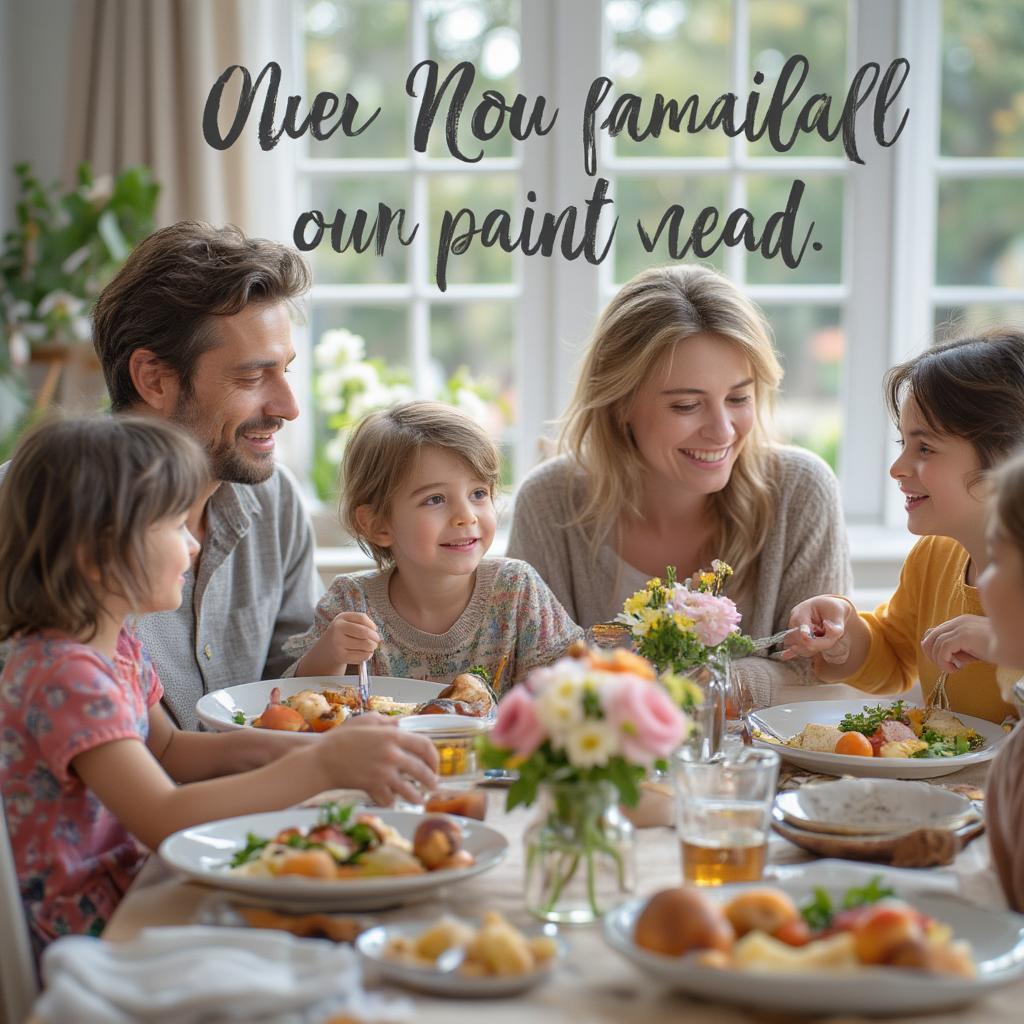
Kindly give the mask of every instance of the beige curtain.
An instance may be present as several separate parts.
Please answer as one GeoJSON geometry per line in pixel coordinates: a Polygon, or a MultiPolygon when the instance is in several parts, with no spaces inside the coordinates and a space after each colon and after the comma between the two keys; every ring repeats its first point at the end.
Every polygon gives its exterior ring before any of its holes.
{"type": "MultiPolygon", "coordinates": [[[[299,143],[285,136],[270,153],[259,150],[256,133],[265,87],[260,90],[241,138],[227,151],[216,151],[202,136],[202,114],[210,88],[228,65],[243,64],[254,78],[269,59],[282,65],[283,77],[277,108],[283,114],[287,94],[303,92],[301,69],[292,61],[291,0],[78,0],[70,82],[69,127],[66,143],[67,180],[81,161],[90,161],[96,176],[139,163],[148,165],[162,187],[157,214],[159,226],[187,217],[235,224],[249,233],[289,241],[292,223],[287,218],[291,163],[299,143]]],[[[237,74],[226,91],[220,124],[230,125],[238,92],[237,74]]]]}

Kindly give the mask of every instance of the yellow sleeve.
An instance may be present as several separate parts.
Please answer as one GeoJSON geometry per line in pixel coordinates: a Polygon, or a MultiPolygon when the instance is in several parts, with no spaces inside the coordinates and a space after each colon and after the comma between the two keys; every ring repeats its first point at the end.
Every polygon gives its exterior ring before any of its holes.
{"type": "Polygon", "coordinates": [[[843,681],[867,692],[881,694],[896,694],[910,689],[917,680],[918,655],[921,635],[921,609],[925,586],[926,556],[919,542],[908,556],[901,571],[899,585],[890,600],[879,605],[874,612],[859,614],[872,636],[868,656],[859,671],[843,681]]]}

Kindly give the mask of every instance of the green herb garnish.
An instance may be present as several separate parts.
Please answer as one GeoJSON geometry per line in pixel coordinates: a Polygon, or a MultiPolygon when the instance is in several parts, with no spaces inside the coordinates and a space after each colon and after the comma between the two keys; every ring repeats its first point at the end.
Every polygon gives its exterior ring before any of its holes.
{"type": "MultiPolygon", "coordinates": [[[[829,895],[825,889],[819,887],[814,889],[814,896],[810,903],[801,908],[801,914],[811,930],[822,930],[830,926],[837,912],[829,895]]],[[[840,910],[847,910],[872,904],[895,894],[894,890],[881,885],[882,875],[875,875],[864,887],[851,887],[844,895],[840,910]]]]}
{"type": "Polygon", "coordinates": [[[241,725],[245,725],[247,721],[244,712],[240,711],[236,711],[232,716],[232,721],[236,724],[241,725]]]}
{"type": "Polygon", "coordinates": [[[838,726],[839,730],[843,732],[857,731],[866,736],[872,735],[885,720],[902,720],[905,713],[905,706],[903,700],[898,700],[890,705],[880,705],[873,707],[865,707],[862,712],[857,714],[851,713],[843,717],[838,726]]]}
{"type": "Polygon", "coordinates": [[[252,860],[269,844],[270,840],[260,837],[251,832],[247,834],[245,847],[233,855],[231,862],[231,868],[240,866],[252,860]]]}
{"type": "Polygon", "coordinates": [[[319,811],[319,818],[318,825],[323,826],[334,826],[342,828],[348,824],[353,812],[353,806],[334,803],[329,803],[322,806],[319,811]]]}
{"type": "Polygon", "coordinates": [[[475,675],[482,679],[486,684],[491,685],[491,677],[487,668],[482,665],[474,665],[467,670],[469,674],[475,675]]]}
{"type": "MultiPolygon", "coordinates": [[[[960,756],[969,752],[972,748],[972,743],[966,736],[946,737],[928,728],[924,728],[920,738],[928,744],[927,748],[917,751],[913,756],[917,758],[928,758],[960,756]]],[[[982,742],[975,742],[974,747],[980,746],[982,742]]]]}

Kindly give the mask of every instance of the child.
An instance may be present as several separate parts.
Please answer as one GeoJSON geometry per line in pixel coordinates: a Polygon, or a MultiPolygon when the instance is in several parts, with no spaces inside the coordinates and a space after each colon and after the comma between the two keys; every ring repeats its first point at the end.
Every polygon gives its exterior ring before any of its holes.
{"type": "MultiPolygon", "coordinates": [[[[988,614],[991,637],[989,659],[1002,666],[1024,666],[1024,454],[1018,454],[996,474],[996,490],[988,532],[988,565],[979,580],[978,588],[983,607],[988,614]]],[[[1018,725],[994,760],[989,774],[986,795],[986,824],[992,858],[1009,905],[1018,912],[1024,911],[1024,799],[1024,726],[1018,725]]],[[[1020,668],[1006,674],[1011,681],[1021,675],[1020,668]]]]}
{"type": "Polygon", "coordinates": [[[428,679],[444,684],[472,667],[482,664],[499,690],[520,681],[532,667],[552,661],[582,635],[531,565],[513,559],[483,559],[494,538],[496,519],[493,497],[499,478],[499,455],[491,439],[474,421],[451,406],[414,400],[365,417],[347,443],[342,469],[344,491],[340,511],[343,523],[379,567],[368,574],[337,576],[316,609],[314,623],[306,633],[288,640],[283,649],[297,658],[296,675],[338,674],[372,656],[371,674],[428,679]]]}
{"type": "Polygon", "coordinates": [[[120,416],[48,423],[24,437],[0,489],[0,639],[11,638],[8,658],[0,679],[0,786],[21,893],[37,952],[61,933],[99,933],[146,857],[136,840],[152,849],[182,827],[234,815],[285,808],[329,787],[357,786],[385,803],[395,794],[414,800],[418,794],[403,775],[433,786],[436,754],[426,738],[399,730],[374,715],[339,728],[313,742],[289,742],[253,729],[220,734],[179,733],[161,707],[162,688],[147,655],[126,624],[128,616],[178,607],[186,569],[199,547],[185,528],[186,513],[208,475],[206,457],[193,440],[165,421],[120,416]],[[262,764],[243,774],[213,778],[262,764]]]}
{"type": "Polygon", "coordinates": [[[1008,328],[939,345],[887,373],[886,401],[899,429],[903,451],[889,470],[905,497],[909,531],[923,537],[908,554],[895,595],[872,613],[858,614],[851,601],[831,594],[812,598],[794,607],[789,625],[810,627],[787,638],[784,657],[813,656],[816,674],[825,681],[843,681],[877,695],[904,692],[919,678],[926,702],[999,723],[1015,712],[1000,694],[987,651],[987,629],[975,584],[986,565],[984,475],[1024,440],[1024,333],[1008,328]]]}

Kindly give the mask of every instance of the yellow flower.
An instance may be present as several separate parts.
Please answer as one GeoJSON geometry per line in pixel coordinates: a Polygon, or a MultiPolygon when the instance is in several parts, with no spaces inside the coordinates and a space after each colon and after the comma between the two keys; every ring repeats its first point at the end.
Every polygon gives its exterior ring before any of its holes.
{"type": "Polygon", "coordinates": [[[658,577],[654,577],[648,581],[646,586],[649,591],[660,589],[662,586],[662,580],[658,577]]]}
{"type": "Polygon", "coordinates": [[[686,632],[690,630],[694,625],[694,620],[678,611],[672,614],[672,620],[679,630],[686,632]]]}
{"type": "Polygon", "coordinates": [[[700,574],[700,582],[705,585],[709,586],[715,583],[716,577],[715,573],[706,571],[700,574]]]}
{"type": "Polygon", "coordinates": [[[624,611],[628,614],[634,615],[644,608],[648,606],[651,598],[651,592],[644,590],[635,593],[624,602],[624,611]]]}
{"type": "Polygon", "coordinates": [[[654,609],[645,607],[639,610],[638,614],[640,621],[634,624],[632,628],[634,635],[641,637],[646,635],[649,631],[662,617],[663,613],[663,609],[654,609]]]}

